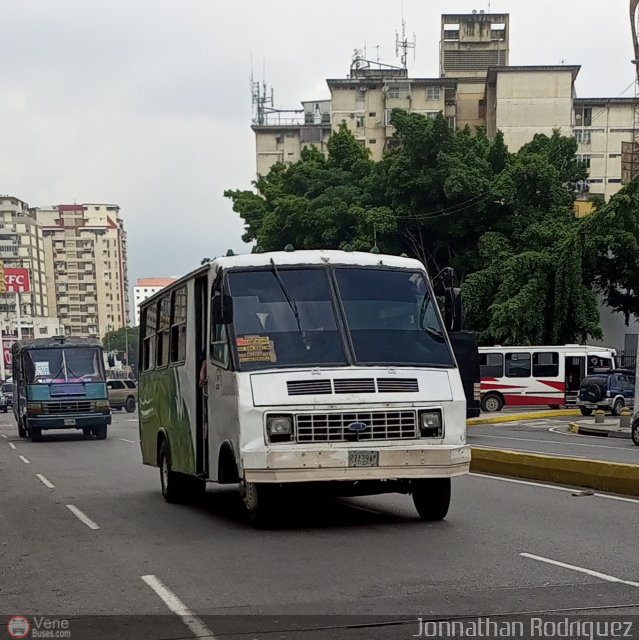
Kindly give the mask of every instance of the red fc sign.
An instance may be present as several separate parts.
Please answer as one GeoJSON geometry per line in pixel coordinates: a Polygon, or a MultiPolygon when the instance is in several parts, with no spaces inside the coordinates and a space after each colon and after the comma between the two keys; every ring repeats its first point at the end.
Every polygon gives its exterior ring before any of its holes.
{"type": "Polygon", "coordinates": [[[30,278],[28,269],[24,268],[12,268],[6,267],[4,270],[6,293],[25,293],[30,292],[30,278]]]}

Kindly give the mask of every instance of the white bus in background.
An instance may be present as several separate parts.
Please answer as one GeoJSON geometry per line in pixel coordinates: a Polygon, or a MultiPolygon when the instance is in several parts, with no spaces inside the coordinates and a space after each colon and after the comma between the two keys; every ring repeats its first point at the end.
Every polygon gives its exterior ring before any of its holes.
{"type": "Polygon", "coordinates": [[[411,494],[418,513],[425,521],[445,518],[450,503],[450,478],[469,472],[470,449],[466,444],[466,400],[460,374],[427,272],[419,261],[396,256],[336,251],[289,251],[221,257],[185,276],[141,304],[139,416],[143,463],[160,467],[161,491],[168,502],[186,501],[204,490],[205,481],[238,484],[251,521],[268,521],[288,487],[312,501],[312,488],[346,496],[396,492],[411,494]],[[208,376],[208,394],[197,383],[203,355],[208,376]]]}
{"type": "Polygon", "coordinates": [[[508,346],[480,347],[481,393],[481,402],[482,410],[487,412],[500,411],[504,405],[513,406],[546,405],[552,408],[576,404],[581,382],[585,376],[598,370],[615,368],[616,350],[608,348],[577,344],[558,346],[508,346]]]}

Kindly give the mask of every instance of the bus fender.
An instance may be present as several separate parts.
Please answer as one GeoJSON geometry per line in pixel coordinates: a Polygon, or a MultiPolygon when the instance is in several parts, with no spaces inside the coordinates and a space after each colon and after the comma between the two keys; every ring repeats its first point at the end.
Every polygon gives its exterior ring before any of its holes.
{"type": "Polygon", "coordinates": [[[159,468],[160,464],[160,450],[163,442],[166,440],[168,444],[169,452],[169,458],[171,451],[170,442],[167,434],[164,428],[160,428],[157,433],[156,450],[156,463],[159,468]]]}
{"type": "Polygon", "coordinates": [[[220,448],[218,460],[218,482],[221,484],[235,483],[239,482],[239,471],[237,461],[232,444],[227,440],[222,443],[220,448]]]}

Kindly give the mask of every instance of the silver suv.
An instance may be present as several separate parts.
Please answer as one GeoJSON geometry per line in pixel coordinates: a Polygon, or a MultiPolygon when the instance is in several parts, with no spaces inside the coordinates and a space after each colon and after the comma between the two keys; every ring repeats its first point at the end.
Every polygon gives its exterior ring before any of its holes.
{"type": "Polygon", "coordinates": [[[123,379],[110,379],[107,381],[108,397],[111,408],[120,410],[124,408],[129,413],[134,412],[136,407],[137,402],[138,390],[136,384],[133,380],[123,379]]]}

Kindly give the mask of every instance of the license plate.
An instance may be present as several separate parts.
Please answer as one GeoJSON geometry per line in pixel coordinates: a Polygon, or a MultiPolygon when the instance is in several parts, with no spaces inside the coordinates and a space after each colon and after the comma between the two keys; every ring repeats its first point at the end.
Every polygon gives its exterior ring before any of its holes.
{"type": "Polygon", "coordinates": [[[76,419],[68,418],[70,419],[64,419],[64,426],[75,426],[76,424],[76,419]]]}
{"type": "Polygon", "coordinates": [[[378,466],[378,451],[367,451],[363,450],[361,451],[349,451],[348,460],[348,467],[374,467],[378,466]]]}

